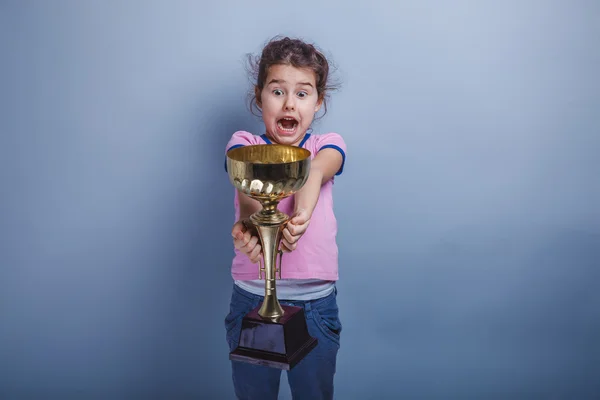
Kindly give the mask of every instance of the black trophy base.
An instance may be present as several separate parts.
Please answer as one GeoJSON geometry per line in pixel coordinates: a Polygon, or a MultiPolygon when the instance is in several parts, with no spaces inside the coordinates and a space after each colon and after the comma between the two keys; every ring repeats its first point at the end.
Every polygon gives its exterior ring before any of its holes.
{"type": "Polygon", "coordinates": [[[310,352],[317,345],[318,340],[309,335],[303,308],[299,307],[282,305],[285,314],[276,322],[263,319],[258,313],[260,304],[243,318],[238,347],[231,352],[229,356],[230,360],[243,362],[285,370],[290,370],[310,352]]]}

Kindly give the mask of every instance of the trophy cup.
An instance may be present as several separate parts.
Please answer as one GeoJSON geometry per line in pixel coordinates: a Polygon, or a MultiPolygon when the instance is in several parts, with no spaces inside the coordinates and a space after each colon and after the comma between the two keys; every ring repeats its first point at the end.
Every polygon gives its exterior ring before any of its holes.
{"type": "Polygon", "coordinates": [[[264,266],[259,262],[258,277],[265,280],[265,292],[263,302],[243,318],[238,347],[230,352],[229,359],[287,370],[291,369],[317,345],[317,339],[309,335],[305,320],[304,309],[300,307],[281,305],[277,299],[276,286],[276,272],[281,277],[281,269],[282,253],[279,249],[283,231],[290,217],[277,209],[278,203],[283,199],[297,192],[305,183],[308,177],[310,168],[310,151],[299,147],[275,144],[259,144],[235,148],[228,151],[226,163],[230,181],[238,190],[261,203],[262,209],[254,213],[244,223],[246,227],[259,237],[263,255],[264,266]],[[279,253],[279,264],[275,263],[279,253]]]}

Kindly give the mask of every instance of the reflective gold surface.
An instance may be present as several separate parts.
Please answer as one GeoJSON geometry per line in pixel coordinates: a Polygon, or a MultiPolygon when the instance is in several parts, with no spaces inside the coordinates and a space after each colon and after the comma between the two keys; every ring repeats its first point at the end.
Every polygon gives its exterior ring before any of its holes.
{"type": "Polygon", "coordinates": [[[242,192],[258,200],[280,200],[293,194],[303,186],[307,178],[310,167],[310,153],[307,149],[291,146],[267,144],[240,147],[227,152],[227,168],[231,183],[242,192]]]}
{"type": "Polygon", "coordinates": [[[278,272],[281,279],[281,254],[278,250],[282,237],[282,232],[290,217],[276,209],[278,204],[283,199],[296,193],[305,183],[308,177],[310,169],[310,151],[299,147],[273,144],[265,144],[240,147],[227,152],[227,169],[230,181],[241,192],[261,202],[263,208],[251,216],[245,223],[249,228],[257,231],[261,244],[263,254],[264,268],[259,263],[259,280],[264,272],[265,286],[265,298],[259,311],[259,316],[276,321],[284,314],[276,294],[275,273],[278,272]],[[276,257],[279,252],[279,265],[276,265],[276,257]]]}

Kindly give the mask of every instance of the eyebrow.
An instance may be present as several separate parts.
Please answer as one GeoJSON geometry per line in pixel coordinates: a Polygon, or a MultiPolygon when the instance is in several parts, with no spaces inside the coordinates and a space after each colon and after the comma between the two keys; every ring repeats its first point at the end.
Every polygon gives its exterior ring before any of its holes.
{"type": "MultiPolygon", "coordinates": [[[[273,84],[273,83],[278,84],[282,84],[287,82],[285,80],[277,79],[272,79],[267,85],[267,86],[273,84]]],[[[313,87],[313,85],[309,82],[301,82],[297,84],[301,86],[308,86],[313,87]]]]}

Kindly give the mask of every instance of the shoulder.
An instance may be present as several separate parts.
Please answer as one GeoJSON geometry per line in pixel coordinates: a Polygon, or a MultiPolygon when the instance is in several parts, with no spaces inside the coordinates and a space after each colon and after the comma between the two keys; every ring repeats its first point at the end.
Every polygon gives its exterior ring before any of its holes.
{"type": "Polygon", "coordinates": [[[233,148],[247,145],[251,145],[263,143],[263,141],[261,137],[252,133],[245,131],[235,131],[227,143],[225,151],[227,151],[233,148]]]}
{"type": "Polygon", "coordinates": [[[328,133],[312,135],[310,139],[313,149],[316,152],[324,148],[335,148],[339,150],[343,153],[347,152],[346,151],[346,144],[341,134],[334,132],[328,132],[328,133]]]}
{"type": "Polygon", "coordinates": [[[308,143],[312,152],[317,153],[322,150],[326,148],[332,148],[338,150],[342,155],[345,159],[347,149],[345,141],[339,133],[333,132],[328,133],[313,135],[309,138],[308,143]]]}
{"type": "Polygon", "coordinates": [[[342,173],[346,160],[346,153],[347,149],[346,144],[343,138],[339,133],[332,132],[322,134],[312,135],[307,142],[311,144],[309,150],[316,154],[325,149],[331,149],[336,150],[340,153],[342,157],[341,166],[336,175],[340,175],[342,173]]]}
{"type": "MultiPolygon", "coordinates": [[[[232,134],[225,147],[225,154],[230,150],[235,148],[249,145],[260,144],[264,143],[264,141],[261,137],[246,131],[237,131],[232,134]]],[[[227,162],[225,158],[225,169],[227,172],[227,162]]]]}

